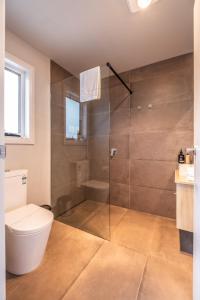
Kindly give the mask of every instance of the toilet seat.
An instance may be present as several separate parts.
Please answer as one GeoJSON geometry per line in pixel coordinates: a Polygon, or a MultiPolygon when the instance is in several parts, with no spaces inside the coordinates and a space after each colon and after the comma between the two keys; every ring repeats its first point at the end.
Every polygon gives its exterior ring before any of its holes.
{"type": "Polygon", "coordinates": [[[37,233],[41,231],[47,226],[52,223],[53,219],[53,215],[52,212],[33,204],[29,204],[22,207],[16,209],[5,214],[5,222],[7,229],[13,232],[13,234],[20,235],[26,235],[33,234],[37,233]]]}

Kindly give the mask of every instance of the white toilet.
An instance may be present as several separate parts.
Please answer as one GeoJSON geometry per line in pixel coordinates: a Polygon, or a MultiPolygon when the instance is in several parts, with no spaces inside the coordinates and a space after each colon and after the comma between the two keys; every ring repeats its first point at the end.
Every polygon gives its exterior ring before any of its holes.
{"type": "Polygon", "coordinates": [[[27,204],[27,170],[16,170],[14,171],[9,171],[5,172],[5,209],[6,213],[5,215],[6,237],[6,268],[8,272],[18,275],[24,274],[32,271],[38,267],[42,261],[51,229],[53,218],[53,214],[52,212],[33,204],[27,204]]]}

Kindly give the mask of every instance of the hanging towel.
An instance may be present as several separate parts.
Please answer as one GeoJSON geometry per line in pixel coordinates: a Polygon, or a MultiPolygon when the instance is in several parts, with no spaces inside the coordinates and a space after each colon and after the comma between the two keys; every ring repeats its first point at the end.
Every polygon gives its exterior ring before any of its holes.
{"type": "Polygon", "coordinates": [[[96,100],[101,98],[101,71],[99,66],[88,70],[81,73],[80,74],[80,102],[84,102],[89,101],[96,100]]]}

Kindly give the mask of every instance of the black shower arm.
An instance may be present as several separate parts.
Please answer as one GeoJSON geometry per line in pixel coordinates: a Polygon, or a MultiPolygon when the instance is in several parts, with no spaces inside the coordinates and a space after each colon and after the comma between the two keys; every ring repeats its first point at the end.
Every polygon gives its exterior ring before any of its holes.
{"type": "Polygon", "coordinates": [[[106,64],[107,66],[114,74],[118,79],[125,87],[129,92],[131,94],[133,94],[133,92],[128,86],[125,82],[115,70],[109,62],[106,64]]]}

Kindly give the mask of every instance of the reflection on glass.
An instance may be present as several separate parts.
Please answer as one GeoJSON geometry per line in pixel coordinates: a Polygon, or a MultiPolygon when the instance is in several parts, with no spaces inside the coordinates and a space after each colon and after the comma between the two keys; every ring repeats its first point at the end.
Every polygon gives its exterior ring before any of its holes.
{"type": "Polygon", "coordinates": [[[68,98],[66,98],[66,138],[69,139],[77,139],[80,132],[80,103],[72,99],[68,98]]]}

